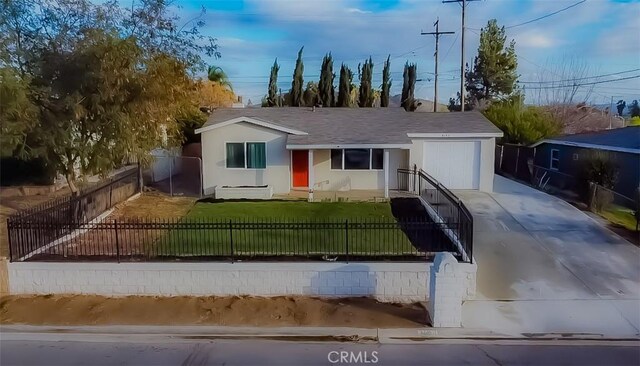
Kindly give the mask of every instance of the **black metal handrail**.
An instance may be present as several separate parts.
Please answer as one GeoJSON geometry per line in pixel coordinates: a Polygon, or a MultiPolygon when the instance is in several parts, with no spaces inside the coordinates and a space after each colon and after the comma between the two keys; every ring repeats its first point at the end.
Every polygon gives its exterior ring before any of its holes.
{"type": "Polygon", "coordinates": [[[427,204],[431,210],[430,214],[434,221],[445,224],[447,232],[453,236],[455,240],[462,247],[458,249],[464,253],[463,259],[469,262],[473,261],[473,217],[470,212],[461,200],[451,191],[424,171],[415,167],[411,169],[402,168],[397,170],[398,178],[398,190],[415,194],[421,198],[427,204]]]}

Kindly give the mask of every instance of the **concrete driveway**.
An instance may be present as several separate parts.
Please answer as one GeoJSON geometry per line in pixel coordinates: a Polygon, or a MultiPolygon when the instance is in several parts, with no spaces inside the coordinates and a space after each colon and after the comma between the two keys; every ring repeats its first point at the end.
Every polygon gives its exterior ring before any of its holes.
{"type": "Polygon", "coordinates": [[[495,329],[520,329],[530,332],[583,332],[605,334],[638,334],[640,330],[640,249],[619,237],[588,216],[564,201],[508,179],[496,175],[493,194],[474,191],[456,191],[457,195],[463,200],[474,216],[474,256],[478,264],[477,281],[478,296],[475,300],[466,302],[463,309],[464,326],[495,329]]]}

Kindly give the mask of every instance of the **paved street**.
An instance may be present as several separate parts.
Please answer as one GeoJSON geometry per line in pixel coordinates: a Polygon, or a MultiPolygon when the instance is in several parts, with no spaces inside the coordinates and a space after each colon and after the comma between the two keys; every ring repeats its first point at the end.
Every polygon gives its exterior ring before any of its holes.
{"type": "Polygon", "coordinates": [[[68,342],[20,341],[0,341],[0,364],[7,366],[48,365],[210,365],[320,365],[371,364],[401,366],[406,365],[559,365],[640,365],[640,347],[616,344],[588,345],[543,345],[526,343],[515,345],[475,344],[381,344],[314,343],[240,340],[225,340],[178,343],[68,342]]]}
{"type": "Polygon", "coordinates": [[[580,211],[564,201],[508,179],[496,175],[494,193],[490,194],[474,191],[456,191],[474,215],[474,256],[478,263],[477,282],[478,295],[475,300],[465,302],[463,309],[463,325],[470,328],[522,330],[532,333],[559,333],[564,332],[619,335],[637,335],[640,331],[640,249],[620,238],[580,211]]]}

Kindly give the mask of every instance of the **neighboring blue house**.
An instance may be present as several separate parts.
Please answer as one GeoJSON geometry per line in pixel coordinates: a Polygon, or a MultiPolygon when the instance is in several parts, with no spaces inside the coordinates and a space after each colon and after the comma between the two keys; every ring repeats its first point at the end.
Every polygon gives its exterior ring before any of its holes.
{"type": "Polygon", "coordinates": [[[618,180],[613,189],[618,193],[633,199],[640,185],[640,126],[632,126],[623,128],[555,137],[555,138],[542,140],[532,145],[535,149],[534,156],[534,165],[546,169],[550,177],[549,184],[560,189],[576,190],[576,179],[580,176],[582,165],[593,153],[598,151],[605,152],[618,168],[618,180]]]}

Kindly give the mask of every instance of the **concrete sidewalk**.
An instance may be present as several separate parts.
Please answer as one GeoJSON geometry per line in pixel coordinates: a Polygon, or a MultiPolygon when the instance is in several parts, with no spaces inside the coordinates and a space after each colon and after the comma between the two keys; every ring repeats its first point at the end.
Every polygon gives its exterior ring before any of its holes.
{"type": "Polygon", "coordinates": [[[538,333],[597,334],[630,337],[640,335],[640,249],[607,229],[587,215],[562,200],[500,176],[496,176],[494,194],[472,191],[456,191],[474,215],[474,256],[478,264],[476,299],[463,303],[463,327],[475,329],[490,329],[497,332],[514,333],[538,333]]]}

